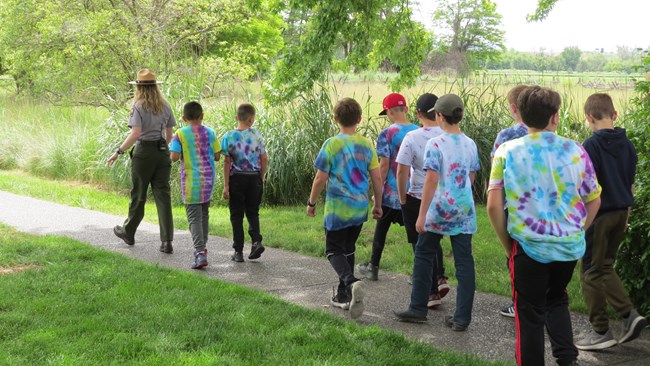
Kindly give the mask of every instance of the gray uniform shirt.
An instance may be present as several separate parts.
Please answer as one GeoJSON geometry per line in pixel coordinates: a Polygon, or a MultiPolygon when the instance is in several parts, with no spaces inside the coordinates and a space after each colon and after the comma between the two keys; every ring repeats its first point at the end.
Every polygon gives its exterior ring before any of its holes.
{"type": "Polygon", "coordinates": [[[166,103],[161,114],[153,114],[143,109],[141,105],[142,101],[138,101],[133,104],[128,125],[130,127],[141,127],[142,131],[139,140],[146,141],[157,141],[165,138],[165,129],[173,127],[177,124],[170,106],[166,103]]]}

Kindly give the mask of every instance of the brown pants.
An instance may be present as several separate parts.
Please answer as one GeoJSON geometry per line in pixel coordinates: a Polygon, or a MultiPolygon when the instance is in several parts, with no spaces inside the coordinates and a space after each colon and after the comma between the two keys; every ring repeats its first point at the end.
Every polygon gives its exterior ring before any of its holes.
{"type": "Polygon", "coordinates": [[[607,315],[607,302],[621,316],[626,314],[633,309],[629,296],[613,266],[620,245],[625,237],[625,227],[628,214],[628,210],[618,210],[603,214],[596,218],[586,233],[586,253],[582,260],[581,284],[586,304],[589,310],[589,316],[593,329],[598,332],[606,332],[609,328],[609,323],[607,315]]]}

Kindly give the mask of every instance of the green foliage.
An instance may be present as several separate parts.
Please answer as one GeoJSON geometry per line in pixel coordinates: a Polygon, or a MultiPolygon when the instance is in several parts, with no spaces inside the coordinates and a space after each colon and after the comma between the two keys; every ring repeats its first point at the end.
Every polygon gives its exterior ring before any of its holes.
{"type": "Polygon", "coordinates": [[[450,55],[449,66],[461,72],[466,66],[474,67],[477,63],[496,58],[505,48],[503,44],[505,33],[502,29],[501,16],[496,10],[496,4],[490,0],[456,0],[451,2],[443,1],[438,1],[438,7],[433,16],[434,24],[443,31],[439,36],[438,46],[450,55]]]}
{"type": "MultiPolygon", "coordinates": [[[[623,281],[632,299],[642,314],[650,315],[650,268],[647,264],[650,259],[650,122],[650,81],[643,79],[637,81],[635,90],[638,94],[632,101],[633,109],[624,118],[632,122],[632,128],[628,129],[630,137],[636,149],[638,155],[637,174],[635,184],[635,203],[629,221],[630,227],[625,242],[620,248],[616,265],[623,281]]],[[[645,72],[650,72],[650,52],[646,52],[641,69],[645,72]]]]}
{"type": "Polygon", "coordinates": [[[538,0],[538,5],[534,13],[527,15],[527,19],[529,22],[536,21],[541,21],[546,18],[555,5],[559,0],[538,0]]]}
{"type": "Polygon", "coordinates": [[[291,101],[302,93],[309,91],[317,84],[326,81],[329,73],[332,69],[361,71],[367,69],[377,69],[380,63],[387,60],[397,68],[399,75],[392,83],[392,88],[398,90],[403,87],[413,85],[419,75],[419,66],[428,51],[430,40],[423,26],[411,19],[411,11],[407,2],[395,0],[367,1],[356,0],[323,2],[291,0],[283,4],[279,9],[289,15],[287,22],[294,22],[296,14],[302,15],[304,24],[288,28],[297,39],[289,40],[281,58],[276,64],[271,81],[266,85],[265,96],[268,102],[291,101]],[[337,62],[335,58],[336,53],[341,47],[345,50],[342,58],[337,62]]]}
{"type": "Polygon", "coordinates": [[[568,47],[563,49],[563,51],[559,54],[562,60],[565,68],[571,70],[576,70],[578,64],[580,60],[581,55],[581,51],[578,47],[574,46],[572,47],[568,47]]]}
{"type": "Polygon", "coordinates": [[[49,97],[56,100],[69,99],[86,103],[104,104],[107,96],[115,100],[126,100],[131,89],[125,82],[132,79],[138,69],[148,67],[158,71],[161,80],[182,71],[202,69],[211,71],[214,79],[246,78],[268,71],[269,60],[277,54],[282,46],[280,30],[282,23],[280,16],[269,13],[265,1],[227,0],[191,0],[156,1],[150,0],[116,1],[91,0],[82,2],[62,0],[35,1],[31,0],[5,0],[0,3],[0,58],[16,83],[18,91],[49,97]]]}

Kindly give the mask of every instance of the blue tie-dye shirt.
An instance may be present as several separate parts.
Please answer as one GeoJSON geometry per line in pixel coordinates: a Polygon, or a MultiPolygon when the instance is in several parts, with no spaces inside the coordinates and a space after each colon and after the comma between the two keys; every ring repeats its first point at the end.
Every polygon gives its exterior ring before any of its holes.
{"type": "Polygon", "coordinates": [[[377,153],[378,157],[389,158],[389,169],[383,187],[382,206],[388,207],[394,209],[401,209],[397,189],[397,183],[396,179],[397,169],[397,164],[396,160],[402,141],[407,133],[417,129],[418,125],[410,124],[405,125],[403,124],[393,123],[387,128],[381,131],[378,137],[377,146],[377,153]]]}
{"type": "Polygon", "coordinates": [[[339,134],[326,140],[314,163],[315,167],[329,175],[327,185],[324,215],[324,225],[326,230],[333,231],[363,224],[367,219],[368,207],[369,172],[379,167],[378,158],[370,140],[360,135],[339,134]]]}
{"type": "Polygon", "coordinates": [[[475,233],[477,229],[476,216],[470,173],[480,170],[480,165],[477,148],[475,142],[464,134],[453,134],[445,133],[437,137],[432,138],[427,144],[425,149],[424,170],[433,170],[439,174],[438,185],[426,215],[425,230],[444,235],[471,234],[475,233]]]}
{"type": "Polygon", "coordinates": [[[262,136],[256,129],[250,128],[245,130],[233,130],[226,133],[222,139],[221,147],[223,154],[230,157],[231,161],[230,172],[230,176],[237,172],[250,172],[261,171],[261,156],[266,154],[262,136]]]}
{"type": "Polygon", "coordinates": [[[433,127],[423,127],[407,133],[403,140],[396,159],[397,163],[408,166],[410,166],[410,177],[408,190],[408,194],[421,200],[422,191],[426,174],[423,168],[425,148],[428,141],[432,138],[440,135],[444,132],[439,126],[433,127]]]}
{"type": "Polygon", "coordinates": [[[504,143],[498,148],[493,159],[488,190],[497,189],[504,189],[507,204],[508,216],[507,228],[512,238],[518,241],[527,255],[540,263],[547,263],[555,261],[573,261],[581,258],[585,251],[584,226],[587,214],[585,204],[599,197],[601,192],[592,163],[587,153],[580,143],[557,135],[552,132],[540,132],[504,143]]]}
{"type": "Polygon", "coordinates": [[[496,151],[499,146],[508,141],[522,137],[528,134],[528,128],[523,122],[518,122],[515,126],[507,128],[502,130],[498,133],[493,146],[490,156],[493,158],[496,151]]]}

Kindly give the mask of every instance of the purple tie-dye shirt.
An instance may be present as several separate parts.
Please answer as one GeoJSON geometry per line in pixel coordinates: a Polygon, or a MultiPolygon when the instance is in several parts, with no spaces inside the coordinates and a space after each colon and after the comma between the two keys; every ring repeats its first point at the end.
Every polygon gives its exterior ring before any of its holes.
{"type": "Polygon", "coordinates": [[[587,153],[580,143],[557,135],[552,132],[533,133],[505,143],[498,148],[493,159],[488,190],[497,189],[504,189],[508,213],[507,227],[511,237],[518,241],[528,256],[541,263],[547,263],[555,261],[573,261],[581,258],[585,250],[584,226],[587,214],[585,204],[599,197],[601,192],[592,163],[587,153]]]}
{"type": "Polygon", "coordinates": [[[416,125],[412,124],[403,124],[394,123],[379,133],[377,144],[376,152],[379,158],[389,158],[389,169],[383,187],[382,206],[388,207],[394,209],[400,210],[401,206],[399,200],[397,189],[397,182],[396,178],[397,170],[397,164],[396,160],[402,141],[407,133],[420,128],[416,125]]]}
{"type": "Polygon", "coordinates": [[[230,176],[236,172],[250,172],[261,171],[261,156],[266,154],[262,136],[256,129],[251,128],[244,130],[232,130],[226,133],[222,139],[221,147],[224,155],[225,154],[231,158],[230,176]]]}
{"type": "Polygon", "coordinates": [[[499,146],[508,141],[522,137],[528,134],[528,128],[523,122],[518,122],[515,126],[507,128],[502,130],[498,133],[494,143],[493,148],[491,152],[491,158],[494,158],[494,155],[499,146]]]}

